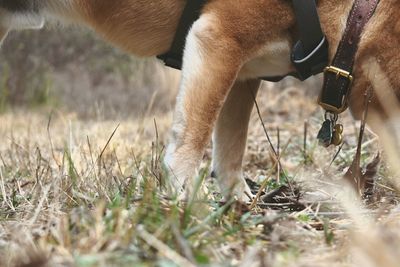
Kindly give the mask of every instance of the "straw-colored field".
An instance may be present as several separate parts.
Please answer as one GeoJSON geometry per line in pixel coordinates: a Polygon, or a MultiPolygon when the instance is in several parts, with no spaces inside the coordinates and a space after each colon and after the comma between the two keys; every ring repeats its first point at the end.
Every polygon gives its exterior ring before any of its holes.
{"type": "MultiPolygon", "coordinates": [[[[385,154],[375,176],[376,181],[374,195],[367,201],[359,201],[341,178],[351,163],[355,154],[359,124],[347,113],[341,120],[345,123],[346,138],[342,150],[321,148],[315,139],[323,114],[315,103],[318,82],[310,82],[303,86],[290,80],[276,85],[264,84],[258,99],[262,118],[275,148],[279,153],[283,169],[279,171],[257,113],[252,116],[245,164],[245,177],[258,184],[252,186],[255,192],[260,184],[266,185],[267,195],[278,188],[283,192],[250,209],[245,203],[222,202],[209,172],[211,144],[204,158],[198,181],[205,180],[195,196],[183,203],[166,194],[161,185],[167,177],[161,163],[172,117],[171,109],[179,73],[165,70],[158,64],[129,58],[92,39],[83,42],[91,36],[73,32],[60,36],[64,49],[59,49],[56,40],[50,39],[48,49],[43,49],[48,31],[39,35],[13,36],[1,53],[0,124],[0,266],[263,266],[345,266],[398,267],[400,257],[400,212],[397,176],[386,166],[387,158],[394,156],[385,154]],[[15,51],[16,44],[32,39],[36,41],[34,46],[15,51]],[[20,69],[23,55],[34,54],[28,69],[20,69]],[[54,54],[66,63],[48,59],[54,54]],[[30,97],[31,87],[36,90],[33,96],[41,94],[40,98],[30,97]],[[67,40],[81,38],[77,45],[67,40]],[[46,66],[39,64],[41,58],[47,59],[46,66]],[[46,78],[38,80],[35,70],[46,78]],[[93,48],[93,52],[86,52],[88,46],[93,48]],[[15,94],[15,88],[23,91],[15,94]]],[[[365,167],[381,149],[377,137],[367,130],[363,142],[362,163],[365,167]]]]}

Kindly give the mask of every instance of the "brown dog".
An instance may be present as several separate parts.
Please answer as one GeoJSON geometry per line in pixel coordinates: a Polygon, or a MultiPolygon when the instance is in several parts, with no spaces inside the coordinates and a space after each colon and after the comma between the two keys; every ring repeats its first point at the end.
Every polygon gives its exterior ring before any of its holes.
{"type": "MultiPolygon", "coordinates": [[[[252,91],[255,95],[260,83],[257,77],[283,75],[293,70],[289,54],[294,41],[295,20],[290,0],[210,0],[203,9],[200,17],[193,25],[187,37],[181,81],[170,142],[167,151],[165,162],[172,172],[177,188],[184,186],[194,174],[214,130],[213,166],[222,188],[233,191],[240,199],[247,189],[242,177],[242,161],[245,148],[249,117],[253,106],[252,91]]],[[[154,56],[166,52],[170,46],[186,0],[0,0],[0,38],[4,37],[9,30],[24,28],[40,28],[47,19],[56,19],[85,25],[93,29],[113,44],[139,56],[154,56]]],[[[364,32],[357,54],[354,72],[355,80],[350,98],[350,108],[357,119],[361,116],[365,87],[372,85],[376,93],[397,96],[400,88],[400,55],[398,51],[400,43],[400,0],[382,0],[364,32]]],[[[318,0],[318,6],[322,27],[329,40],[331,58],[335,52],[342,35],[353,0],[318,0]]],[[[383,97],[374,97],[371,108],[382,119],[387,119],[390,112],[382,101],[383,97]]]]}

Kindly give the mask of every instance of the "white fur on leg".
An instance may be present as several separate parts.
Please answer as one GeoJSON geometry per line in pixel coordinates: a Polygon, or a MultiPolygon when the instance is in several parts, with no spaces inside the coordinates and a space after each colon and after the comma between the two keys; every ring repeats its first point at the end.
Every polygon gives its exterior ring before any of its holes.
{"type": "MultiPolygon", "coordinates": [[[[234,197],[242,201],[247,202],[253,199],[253,195],[243,175],[242,170],[242,157],[245,150],[241,151],[241,146],[235,147],[234,148],[235,144],[228,144],[222,145],[220,139],[217,138],[214,132],[213,139],[213,159],[212,166],[217,178],[221,194],[225,197],[234,197]],[[235,156],[229,155],[230,152],[236,154],[235,156]],[[233,149],[228,151],[227,147],[231,147],[233,149]],[[233,163],[239,159],[241,160],[238,163],[233,163]]],[[[246,138],[247,134],[244,134],[244,138],[243,136],[237,139],[236,141],[241,142],[240,138],[241,139],[246,138]]],[[[231,141],[234,139],[226,138],[231,141]]]]}
{"type": "MultiPolygon", "coordinates": [[[[170,173],[170,179],[171,183],[179,193],[184,186],[186,192],[192,188],[192,180],[197,172],[196,168],[198,167],[203,151],[193,151],[179,150],[180,146],[184,145],[182,139],[186,126],[185,100],[187,87],[194,86],[190,84],[189,77],[195,77],[201,74],[204,67],[202,52],[202,48],[194,33],[193,27],[187,37],[184,55],[182,71],[182,78],[178,95],[177,100],[172,128],[172,136],[168,145],[164,162],[170,173]]],[[[201,31],[202,26],[206,26],[209,21],[209,16],[203,16],[195,23],[196,31],[201,31]]]]}
{"type": "MultiPolygon", "coordinates": [[[[241,169],[240,171],[228,172],[223,172],[218,178],[218,174],[216,171],[220,192],[225,199],[231,198],[232,197],[243,202],[247,202],[251,201],[254,197],[246,181],[242,174],[241,169]]],[[[219,168],[214,164],[214,170],[219,168]]]]}
{"type": "Polygon", "coordinates": [[[257,93],[260,84],[259,80],[249,80],[247,81],[237,81],[231,90],[225,102],[218,119],[213,135],[213,170],[215,171],[222,193],[226,196],[233,196],[243,201],[248,201],[252,199],[252,194],[242,174],[242,164],[244,152],[245,153],[248,126],[250,115],[254,105],[254,97],[257,93]]]}
{"type": "Polygon", "coordinates": [[[192,180],[197,172],[196,168],[200,159],[191,155],[183,153],[177,150],[175,143],[170,143],[167,148],[166,155],[164,159],[164,163],[169,173],[169,180],[170,184],[176,193],[183,193],[184,189],[189,192],[192,187],[192,180]]]}

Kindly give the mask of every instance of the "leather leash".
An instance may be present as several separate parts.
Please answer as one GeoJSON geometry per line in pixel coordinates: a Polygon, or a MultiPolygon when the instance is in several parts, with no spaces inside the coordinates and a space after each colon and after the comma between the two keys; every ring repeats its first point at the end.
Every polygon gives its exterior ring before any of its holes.
{"type": "Polygon", "coordinates": [[[366,25],[374,13],[379,3],[379,0],[355,0],[349,15],[344,33],[340,42],[335,56],[331,65],[325,68],[324,73],[324,84],[318,102],[326,111],[325,120],[317,137],[322,145],[326,146],[335,145],[340,145],[342,142],[343,125],[336,124],[339,114],[346,110],[348,106],[348,99],[352,83],[354,79],[352,73],[354,65],[355,57],[361,38],[362,33],[366,25]]]}

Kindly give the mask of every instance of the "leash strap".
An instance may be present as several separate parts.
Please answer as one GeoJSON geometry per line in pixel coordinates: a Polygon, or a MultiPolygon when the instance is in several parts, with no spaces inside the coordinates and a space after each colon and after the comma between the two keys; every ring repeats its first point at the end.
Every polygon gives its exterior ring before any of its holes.
{"type": "Polygon", "coordinates": [[[157,58],[163,61],[166,66],[178,69],[182,69],[182,63],[183,53],[186,41],[187,34],[195,21],[199,18],[201,10],[207,0],[187,0],[187,2],[179,22],[178,26],[172,45],[170,49],[167,53],[157,56],[157,58]]]}
{"type": "Polygon", "coordinates": [[[322,125],[317,137],[320,143],[326,147],[333,145],[340,145],[342,141],[343,126],[337,123],[338,115],[347,109],[348,105],[348,98],[353,80],[352,74],[356,53],[361,39],[361,35],[367,23],[374,13],[380,0],[355,0],[349,15],[344,33],[340,42],[335,56],[331,65],[325,68],[324,73],[324,83],[318,103],[326,110],[325,117],[325,121],[322,125]]]}
{"type": "Polygon", "coordinates": [[[323,72],[324,68],[328,65],[328,43],[321,28],[319,17],[315,0],[294,0],[292,1],[296,18],[299,40],[293,48],[291,58],[293,64],[297,71],[297,76],[300,80],[304,80],[313,75],[323,72]]]}
{"type": "Polygon", "coordinates": [[[338,46],[337,52],[331,65],[325,68],[324,73],[324,82],[322,91],[319,100],[319,104],[326,110],[335,114],[339,114],[346,110],[348,105],[348,97],[353,79],[352,73],[356,54],[361,39],[361,35],[367,23],[374,13],[379,2],[379,0],[355,0],[347,22],[344,34],[338,46]]]}

